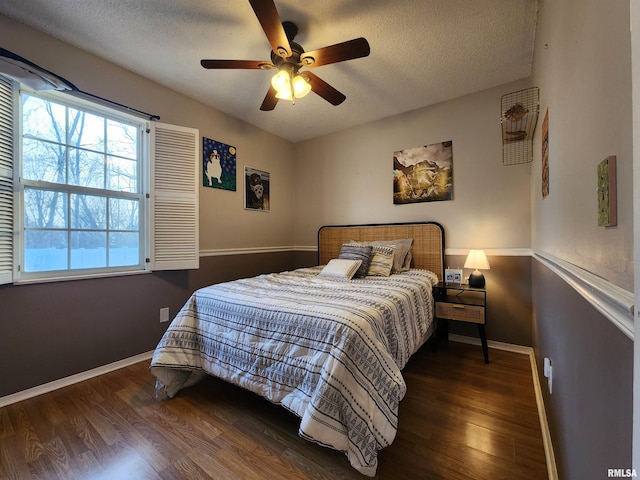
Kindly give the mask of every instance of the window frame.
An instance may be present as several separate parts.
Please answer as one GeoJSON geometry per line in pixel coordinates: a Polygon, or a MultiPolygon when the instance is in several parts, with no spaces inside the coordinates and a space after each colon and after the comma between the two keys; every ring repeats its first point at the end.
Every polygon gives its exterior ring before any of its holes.
{"type": "MultiPolygon", "coordinates": [[[[76,274],[27,280],[21,275],[16,275],[16,265],[20,265],[17,255],[22,251],[15,240],[17,233],[15,222],[16,215],[24,219],[15,185],[19,175],[17,156],[22,140],[20,133],[22,119],[19,113],[20,99],[20,90],[33,91],[18,82],[0,74],[0,285],[9,284],[38,283],[139,274],[154,271],[199,269],[199,191],[201,184],[201,139],[198,129],[158,122],[159,117],[150,118],[145,115],[144,120],[148,126],[143,135],[148,154],[145,177],[148,181],[148,192],[144,196],[148,215],[145,230],[149,255],[145,260],[145,270],[116,271],[91,274],[76,270],[76,274]]],[[[124,106],[118,111],[119,103],[110,102],[111,110],[127,114],[139,122],[142,117],[131,115],[129,107],[124,106]]],[[[73,92],[57,92],[70,102],[81,100],[73,92]]],[[[105,104],[88,100],[92,108],[99,108],[105,104]]]]}
{"type": "MultiPolygon", "coordinates": [[[[14,199],[14,258],[13,283],[27,283],[130,274],[150,272],[150,236],[149,232],[151,223],[149,204],[151,150],[149,144],[149,122],[142,119],[114,109],[58,91],[49,91],[37,92],[27,87],[20,86],[17,96],[17,111],[14,117],[14,127],[16,131],[14,173],[15,194],[14,199]],[[125,192],[117,194],[118,198],[136,199],[139,203],[139,264],[125,266],[86,268],[70,268],[62,270],[28,272],[24,271],[25,259],[24,193],[26,188],[41,188],[51,191],[55,190],[67,193],[95,194],[109,198],[108,193],[116,190],[99,189],[66,183],[60,184],[37,180],[27,180],[22,178],[23,164],[22,148],[23,142],[23,98],[24,94],[50,101],[94,115],[135,126],[139,133],[137,149],[137,175],[138,193],[125,192]]],[[[66,229],[69,233],[72,228],[69,224],[66,229]]],[[[71,244],[68,252],[71,254],[71,244]]]]}

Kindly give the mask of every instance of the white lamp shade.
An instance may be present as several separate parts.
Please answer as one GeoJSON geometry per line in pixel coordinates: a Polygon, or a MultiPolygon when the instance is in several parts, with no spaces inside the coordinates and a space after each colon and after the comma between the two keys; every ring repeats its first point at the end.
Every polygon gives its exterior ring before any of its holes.
{"type": "Polygon", "coordinates": [[[311,86],[304,76],[296,75],[293,79],[293,86],[294,94],[296,98],[301,98],[307,95],[311,90],[311,86]]]}
{"type": "Polygon", "coordinates": [[[277,91],[276,98],[281,99],[292,100],[291,83],[290,75],[288,71],[283,69],[276,74],[272,77],[271,83],[273,87],[277,91]]]}
{"type": "Polygon", "coordinates": [[[490,269],[490,266],[484,251],[482,250],[475,250],[473,249],[469,251],[464,267],[464,268],[481,269],[490,269]]]}
{"type": "Polygon", "coordinates": [[[292,100],[292,96],[291,91],[289,88],[282,88],[281,90],[277,91],[276,96],[276,98],[281,99],[288,100],[292,100]]]}
{"type": "Polygon", "coordinates": [[[272,77],[271,83],[273,87],[278,91],[284,88],[290,88],[290,76],[288,70],[281,70],[272,77]]]}

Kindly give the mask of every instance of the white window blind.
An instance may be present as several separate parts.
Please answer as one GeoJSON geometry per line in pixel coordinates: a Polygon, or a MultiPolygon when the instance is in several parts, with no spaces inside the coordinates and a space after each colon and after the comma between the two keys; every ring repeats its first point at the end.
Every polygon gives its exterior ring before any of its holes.
{"type": "Polygon", "coordinates": [[[14,124],[14,114],[16,97],[10,81],[0,75],[0,284],[12,283],[13,265],[13,205],[14,199],[13,194],[14,124]]]}
{"type": "Polygon", "coordinates": [[[151,165],[151,197],[150,201],[151,219],[151,270],[195,269],[199,267],[198,188],[199,168],[199,130],[154,122],[152,126],[151,156],[154,160],[151,165]]]}

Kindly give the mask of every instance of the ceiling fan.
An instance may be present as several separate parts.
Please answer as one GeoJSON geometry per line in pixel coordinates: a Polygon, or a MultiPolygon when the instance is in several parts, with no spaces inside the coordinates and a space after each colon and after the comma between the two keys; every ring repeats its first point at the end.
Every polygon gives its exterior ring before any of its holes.
{"type": "Polygon", "coordinates": [[[275,6],[273,0],[249,0],[272,48],[271,61],[233,60],[217,60],[203,59],[200,64],[206,69],[278,69],[278,73],[272,78],[271,85],[259,110],[269,111],[274,109],[279,99],[287,99],[295,103],[295,98],[300,98],[312,91],[333,105],[339,105],[346,99],[345,95],[309,71],[299,71],[303,68],[313,68],[325,65],[368,56],[370,52],[370,46],[365,38],[359,38],[307,52],[298,44],[293,41],[299,29],[293,22],[282,22],[275,6]]]}

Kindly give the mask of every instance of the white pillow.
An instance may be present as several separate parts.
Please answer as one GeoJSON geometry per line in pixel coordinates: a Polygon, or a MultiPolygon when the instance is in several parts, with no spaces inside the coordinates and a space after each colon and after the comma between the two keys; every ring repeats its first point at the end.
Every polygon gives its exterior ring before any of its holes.
{"type": "Polygon", "coordinates": [[[362,260],[332,259],[331,259],[325,267],[320,271],[319,276],[345,279],[350,280],[357,271],[361,264],[362,260]]]}

